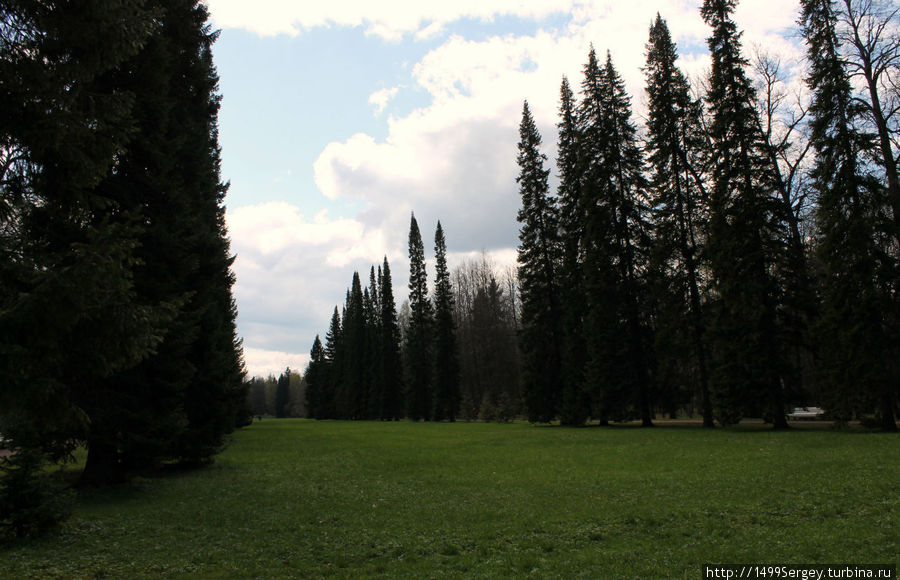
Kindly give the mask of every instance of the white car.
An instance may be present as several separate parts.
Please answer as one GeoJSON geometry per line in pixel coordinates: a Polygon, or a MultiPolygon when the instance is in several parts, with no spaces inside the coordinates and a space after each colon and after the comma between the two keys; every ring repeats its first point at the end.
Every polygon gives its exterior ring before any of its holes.
{"type": "Polygon", "coordinates": [[[788,415],[788,419],[795,420],[814,420],[822,418],[824,414],[824,410],[818,407],[795,407],[792,412],[788,415]]]}

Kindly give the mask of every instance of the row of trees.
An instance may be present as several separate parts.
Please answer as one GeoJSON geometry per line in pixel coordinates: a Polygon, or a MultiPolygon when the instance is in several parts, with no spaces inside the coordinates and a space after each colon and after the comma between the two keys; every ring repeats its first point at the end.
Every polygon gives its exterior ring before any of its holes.
{"type": "Polygon", "coordinates": [[[307,417],[306,400],[306,384],[304,378],[288,366],[284,371],[277,376],[271,374],[264,378],[260,377],[253,377],[248,381],[247,390],[247,404],[252,415],[259,417],[266,415],[273,416],[277,418],[290,417],[307,417]]]}
{"type": "Polygon", "coordinates": [[[566,424],[639,418],[651,426],[654,408],[688,406],[701,412],[705,425],[736,423],[746,416],[765,416],[777,427],[786,427],[785,404],[816,398],[839,423],[874,412],[883,428],[895,430],[898,377],[898,287],[900,196],[897,179],[898,132],[897,83],[900,57],[895,8],[883,13],[875,2],[802,0],[801,27],[809,49],[811,106],[792,110],[779,132],[776,118],[784,96],[777,92],[777,69],[770,60],[761,59],[762,91],[755,91],[732,16],[735,0],[705,0],[700,12],[712,31],[708,41],[713,66],[700,99],[676,65],[677,52],[665,22],[658,16],[650,29],[645,69],[648,112],[643,140],[631,119],[630,100],[609,54],[602,65],[591,48],[578,99],[564,77],[561,90],[557,167],[560,181],[556,195],[550,195],[541,139],[526,102],[523,112],[519,146],[520,224],[519,275],[522,309],[523,392],[530,420],[547,421],[557,416],[566,424]],[[797,147],[802,119],[810,115],[808,145],[797,147]],[[804,165],[804,153],[812,147],[816,159],[804,165]],[[804,199],[816,200],[811,212],[804,199]]]}
{"type": "Polygon", "coordinates": [[[207,8],[194,0],[87,0],[75,3],[9,0],[0,6],[0,109],[9,114],[0,115],[0,430],[17,452],[13,461],[46,453],[59,460],[83,442],[89,450],[82,483],[107,484],[171,459],[192,463],[208,461],[223,445],[225,435],[246,418],[243,361],[235,329],[232,263],[224,218],[225,183],[221,182],[217,126],[219,99],[211,48],[217,35],[207,27],[207,8]]]}
{"type": "MultiPolygon", "coordinates": [[[[477,258],[464,260],[451,273],[453,300],[452,314],[459,374],[459,403],[453,418],[507,421],[521,414],[520,361],[517,341],[518,319],[517,283],[514,269],[500,272],[486,253],[477,258]]],[[[335,388],[333,370],[338,359],[335,337],[341,338],[348,305],[355,301],[347,300],[339,313],[335,307],[324,344],[320,338],[311,350],[311,359],[315,361],[302,376],[288,369],[279,376],[255,377],[249,380],[248,404],[253,414],[283,417],[333,418],[337,416],[332,410],[333,398],[340,391],[335,388]],[[312,377],[313,390],[308,392],[308,377],[312,377]],[[319,373],[330,373],[324,377],[319,373]]],[[[411,356],[406,349],[411,316],[410,302],[406,299],[396,315],[400,336],[398,342],[402,369],[411,356]]],[[[367,332],[371,340],[369,349],[370,369],[382,369],[378,351],[392,351],[376,345],[379,335],[390,342],[390,334],[379,333],[376,327],[370,326],[367,332]]],[[[384,299],[371,300],[373,275],[377,289],[385,283],[384,272],[390,269],[383,265],[370,270],[370,285],[362,290],[362,304],[373,304],[384,299]]],[[[401,398],[405,396],[404,373],[401,369],[398,385],[401,398]]],[[[394,417],[406,416],[406,403],[399,405],[400,413],[394,417]]],[[[372,380],[371,373],[362,373],[366,380],[372,380]]],[[[358,390],[343,388],[344,394],[358,390]]],[[[353,295],[353,282],[347,296],[353,295]]],[[[370,418],[381,418],[373,413],[370,418]]]]}
{"type": "MultiPolygon", "coordinates": [[[[459,369],[459,409],[454,418],[508,421],[521,414],[523,410],[520,383],[520,362],[517,340],[518,318],[517,283],[514,269],[499,271],[488,254],[483,254],[476,259],[466,259],[452,270],[453,314],[459,369]]],[[[315,364],[309,366],[303,376],[288,368],[278,376],[250,378],[247,398],[252,414],[262,416],[327,418],[337,416],[331,412],[317,412],[316,407],[326,400],[330,409],[335,393],[332,376],[322,377],[320,373],[331,373],[337,358],[334,337],[340,337],[342,329],[341,312],[346,313],[348,302],[339,313],[336,308],[324,344],[321,338],[313,349],[315,364]],[[308,391],[308,377],[312,377],[313,391],[308,391]],[[307,407],[308,398],[312,399],[312,408],[307,407]]],[[[398,343],[402,361],[410,359],[404,353],[405,338],[409,330],[411,310],[408,299],[401,305],[397,314],[400,336],[398,343]]],[[[370,285],[362,289],[363,305],[372,300],[372,275],[377,289],[384,285],[384,272],[390,270],[382,265],[376,270],[370,270],[370,285]]],[[[377,371],[381,364],[376,353],[385,348],[370,348],[372,363],[377,371]]],[[[401,371],[399,392],[404,396],[403,375],[401,371]]],[[[406,416],[406,405],[401,403],[399,416],[406,416]]],[[[369,328],[369,336],[377,340],[378,333],[369,328]]],[[[355,390],[344,388],[344,394],[355,390]]]]}
{"type": "Polygon", "coordinates": [[[358,272],[354,272],[342,312],[335,307],[324,345],[317,334],[310,355],[310,363],[305,374],[307,386],[306,395],[308,417],[320,419],[372,419],[393,420],[402,417],[403,407],[401,396],[402,370],[400,355],[400,335],[389,264],[386,258],[381,266],[370,270],[369,286],[363,290],[358,272]]]}
{"type": "Polygon", "coordinates": [[[415,215],[411,219],[409,238],[410,269],[408,310],[402,335],[393,294],[391,271],[387,259],[376,269],[371,267],[368,287],[362,288],[359,273],[354,273],[341,314],[335,306],[324,346],[317,335],[311,351],[311,361],[306,372],[308,415],[315,418],[370,419],[395,420],[405,416],[415,420],[456,420],[460,406],[459,372],[454,313],[454,299],[446,257],[446,243],[442,227],[438,221],[435,236],[436,278],[433,300],[428,294],[424,247],[415,215]]]}

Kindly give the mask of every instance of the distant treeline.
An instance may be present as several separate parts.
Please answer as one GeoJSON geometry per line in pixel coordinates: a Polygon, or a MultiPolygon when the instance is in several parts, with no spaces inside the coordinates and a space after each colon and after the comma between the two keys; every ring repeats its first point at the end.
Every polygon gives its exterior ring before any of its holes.
{"type": "Polygon", "coordinates": [[[317,336],[311,351],[311,360],[304,377],[307,415],[314,418],[442,420],[470,419],[507,420],[522,412],[516,332],[515,276],[511,273],[499,283],[488,258],[462,263],[451,275],[446,262],[446,243],[442,226],[438,221],[434,241],[436,272],[433,294],[428,293],[424,247],[415,215],[411,217],[409,240],[410,266],[409,297],[398,313],[393,296],[392,275],[388,261],[370,269],[368,285],[363,287],[358,273],[354,273],[342,310],[335,307],[324,342],[317,336]]]}
{"type": "Polygon", "coordinates": [[[271,374],[264,378],[255,376],[248,381],[247,400],[249,410],[254,416],[293,417],[306,417],[307,413],[305,396],[306,390],[305,377],[288,367],[277,376],[271,374]]]}
{"type": "MultiPolygon", "coordinates": [[[[459,369],[459,408],[453,418],[471,420],[509,421],[524,412],[520,382],[520,362],[517,343],[518,314],[516,270],[499,271],[486,253],[478,258],[465,260],[451,272],[455,337],[459,369]]],[[[349,349],[342,339],[351,300],[345,302],[340,311],[335,307],[325,341],[317,340],[322,350],[314,346],[316,365],[309,366],[302,376],[288,368],[278,376],[255,377],[249,382],[248,403],[254,415],[294,417],[338,418],[333,401],[336,393],[356,390],[339,384],[346,376],[334,362],[342,357],[338,352],[349,349]],[[307,389],[312,376],[312,392],[307,389]]],[[[391,338],[381,328],[386,307],[395,312],[400,332],[401,369],[409,358],[406,339],[409,329],[411,309],[408,301],[404,301],[397,312],[391,296],[377,291],[384,286],[384,272],[391,273],[384,263],[369,271],[369,285],[362,289],[364,311],[374,312],[376,303],[383,315],[367,318],[365,356],[375,368],[372,372],[378,372],[381,362],[377,353],[385,348],[378,345],[378,337],[391,338]],[[376,292],[372,291],[374,275],[376,292]]],[[[402,371],[399,377],[400,398],[406,400],[405,375],[402,371]]],[[[367,372],[366,379],[371,385],[384,385],[383,381],[373,379],[373,374],[367,372]]],[[[404,402],[399,416],[406,416],[404,402]]],[[[375,400],[383,397],[376,389],[375,400]]],[[[351,297],[353,282],[346,296],[351,297]]],[[[368,418],[381,418],[373,413],[368,418]]]]}

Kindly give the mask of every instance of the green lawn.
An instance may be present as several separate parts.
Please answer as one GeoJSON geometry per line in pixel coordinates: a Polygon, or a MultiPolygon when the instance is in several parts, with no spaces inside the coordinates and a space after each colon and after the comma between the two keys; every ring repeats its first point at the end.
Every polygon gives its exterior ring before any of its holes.
{"type": "Polygon", "coordinates": [[[370,577],[699,578],[703,563],[897,563],[900,546],[900,437],[891,434],[845,433],[809,428],[777,433],[754,426],[708,431],[692,426],[645,429],[623,427],[572,429],[531,425],[315,422],[302,420],[265,420],[235,434],[233,442],[211,468],[139,481],[123,488],[81,494],[74,517],[52,538],[0,548],[0,576],[14,578],[249,578],[370,577]]]}

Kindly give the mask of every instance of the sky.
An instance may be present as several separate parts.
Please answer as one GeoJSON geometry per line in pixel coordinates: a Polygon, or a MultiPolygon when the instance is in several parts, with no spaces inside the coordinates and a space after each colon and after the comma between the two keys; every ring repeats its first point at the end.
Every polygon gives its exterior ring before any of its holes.
{"type": "MultiPolygon", "coordinates": [[[[640,126],[645,109],[643,67],[649,26],[658,12],[667,22],[680,54],[679,64],[689,77],[699,81],[707,75],[709,63],[706,41],[709,31],[699,14],[701,0],[458,0],[440,3],[417,0],[333,0],[316,2],[288,0],[207,0],[213,27],[222,31],[213,49],[222,98],[219,126],[223,179],[230,182],[226,214],[237,281],[234,290],[248,373],[256,376],[305,369],[314,337],[326,333],[334,306],[341,306],[355,270],[366,282],[370,266],[389,259],[398,309],[407,295],[408,266],[407,243],[411,211],[415,213],[429,258],[433,258],[433,236],[438,219],[445,230],[450,267],[486,252],[499,267],[514,265],[518,234],[517,143],[523,103],[527,99],[543,138],[543,147],[553,171],[561,78],[566,75],[577,95],[590,46],[603,58],[608,50],[631,95],[634,121],[640,126]]],[[[735,13],[747,58],[760,51],[780,57],[785,73],[796,75],[802,65],[802,47],[796,38],[797,0],[743,0],[735,13]]]]}

